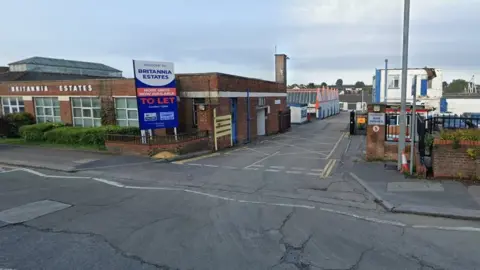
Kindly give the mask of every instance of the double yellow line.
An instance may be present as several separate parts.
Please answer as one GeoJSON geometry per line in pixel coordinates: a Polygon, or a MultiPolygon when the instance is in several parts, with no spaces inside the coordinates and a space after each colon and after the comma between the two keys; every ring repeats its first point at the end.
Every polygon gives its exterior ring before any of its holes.
{"type": "Polygon", "coordinates": [[[330,159],[327,163],[320,177],[321,178],[325,178],[329,177],[337,161],[338,160],[332,159],[330,159]]]}

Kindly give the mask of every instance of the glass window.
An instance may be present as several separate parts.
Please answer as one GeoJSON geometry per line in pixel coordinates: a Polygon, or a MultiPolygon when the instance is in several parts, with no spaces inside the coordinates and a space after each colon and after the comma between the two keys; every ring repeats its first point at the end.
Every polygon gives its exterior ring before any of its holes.
{"type": "Polygon", "coordinates": [[[138,121],[138,116],[137,103],[136,98],[115,98],[116,117],[117,123],[120,126],[133,126],[137,127],[139,126],[138,121]]]}
{"type": "Polygon", "coordinates": [[[72,102],[73,122],[74,126],[91,127],[96,127],[101,126],[101,117],[100,98],[72,98],[72,102]]]}
{"type": "Polygon", "coordinates": [[[24,103],[22,97],[3,97],[2,100],[3,113],[5,114],[21,112],[24,112],[24,103]]]}
{"type": "Polygon", "coordinates": [[[61,122],[60,111],[60,106],[58,100],[58,98],[52,97],[39,97],[34,99],[35,103],[35,107],[36,117],[37,123],[52,122],[61,122]]]}
{"type": "Polygon", "coordinates": [[[388,88],[391,89],[399,89],[400,87],[400,76],[398,75],[389,75],[388,78],[388,88]]]}

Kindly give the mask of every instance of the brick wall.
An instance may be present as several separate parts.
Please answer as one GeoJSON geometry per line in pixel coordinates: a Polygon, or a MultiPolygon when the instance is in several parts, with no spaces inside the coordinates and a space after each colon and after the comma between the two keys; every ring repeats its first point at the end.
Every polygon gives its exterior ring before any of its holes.
{"type": "Polygon", "coordinates": [[[469,157],[467,153],[467,149],[474,147],[480,147],[480,142],[473,142],[465,141],[459,143],[458,148],[454,148],[453,141],[450,141],[435,139],[432,154],[433,168],[434,178],[465,178],[469,179],[476,176],[476,168],[477,164],[476,161],[469,157]]]}
{"type": "Polygon", "coordinates": [[[105,145],[108,151],[115,153],[149,156],[154,153],[161,151],[170,151],[179,154],[184,154],[204,150],[208,150],[212,148],[210,148],[208,138],[201,138],[201,139],[162,145],[144,145],[135,143],[108,141],[105,142],[105,145]]]}

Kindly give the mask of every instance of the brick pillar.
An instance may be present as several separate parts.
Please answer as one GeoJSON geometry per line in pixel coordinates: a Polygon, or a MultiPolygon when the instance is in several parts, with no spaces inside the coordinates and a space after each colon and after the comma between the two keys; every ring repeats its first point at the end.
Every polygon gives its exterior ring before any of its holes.
{"type": "Polygon", "coordinates": [[[383,104],[369,104],[368,107],[367,135],[366,141],[367,143],[366,160],[383,160],[385,157],[385,123],[386,119],[385,118],[386,106],[383,104]]]}
{"type": "Polygon", "coordinates": [[[61,121],[65,124],[73,124],[72,109],[71,102],[69,97],[64,97],[60,96],[59,98],[60,112],[61,121]]]}

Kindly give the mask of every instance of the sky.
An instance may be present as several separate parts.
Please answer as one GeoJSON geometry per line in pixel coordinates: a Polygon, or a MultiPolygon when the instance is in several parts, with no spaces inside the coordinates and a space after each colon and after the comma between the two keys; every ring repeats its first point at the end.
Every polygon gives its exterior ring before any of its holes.
{"type": "MultiPolygon", "coordinates": [[[[340,77],[346,84],[362,81],[370,85],[375,68],[384,68],[384,59],[389,59],[390,68],[400,68],[402,55],[403,0],[245,0],[241,1],[215,0],[200,1],[196,0],[145,0],[141,1],[121,0],[77,0],[73,1],[57,0],[15,0],[2,3],[2,19],[0,51],[0,66],[4,66],[11,62],[34,56],[39,56],[104,63],[123,71],[126,77],[132,77],[132,59],[175,62],[175,73],[220,72],[274,81],[274,52],[287,54],[289,58],[287,66],[288,84],[296,83],[325,82],[332,84],[340,77]]],[[[469,80],[474,74],[480,84],[480,36],[477,29],[480,24],[480,0],[411,0],[409,56],[409,67],[433,67],[443,69],[446,82],[458,78],[469,80]]]]}

